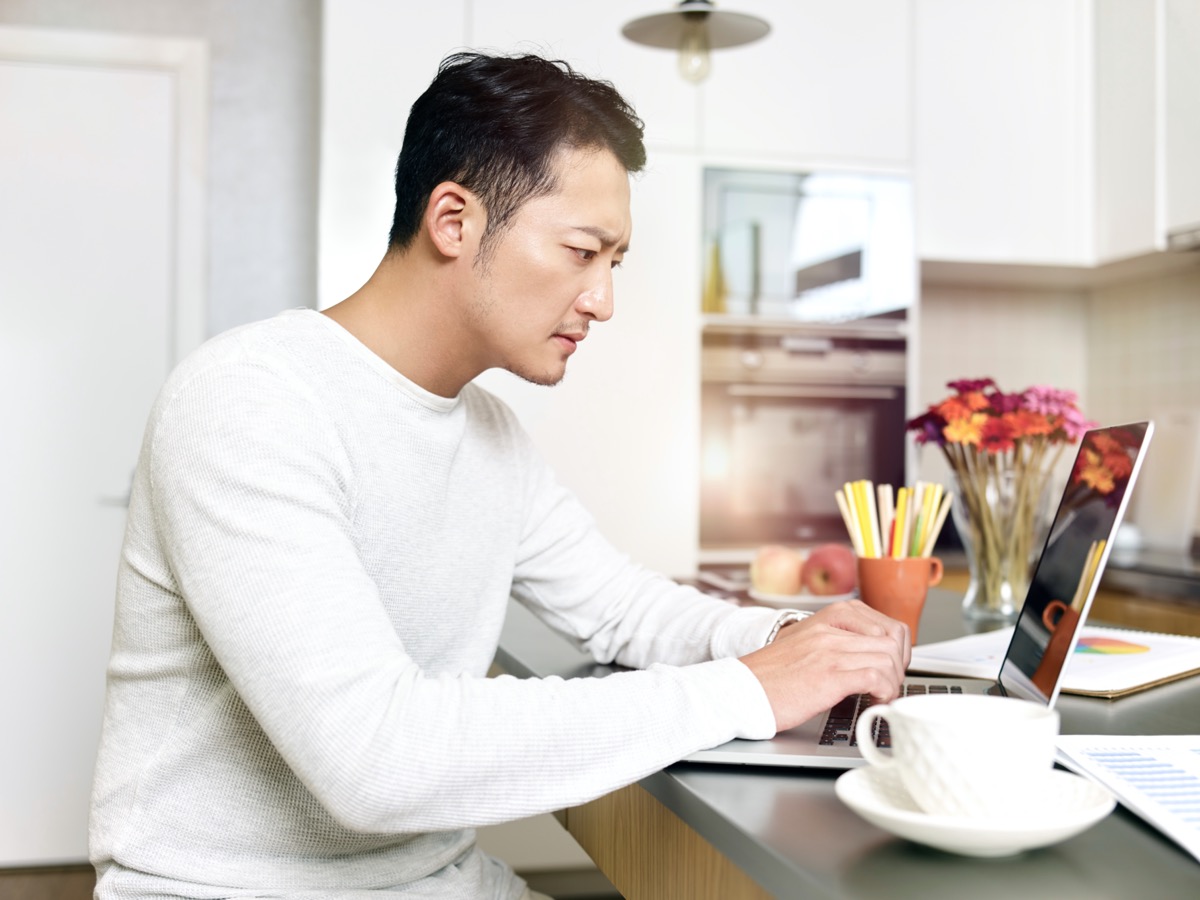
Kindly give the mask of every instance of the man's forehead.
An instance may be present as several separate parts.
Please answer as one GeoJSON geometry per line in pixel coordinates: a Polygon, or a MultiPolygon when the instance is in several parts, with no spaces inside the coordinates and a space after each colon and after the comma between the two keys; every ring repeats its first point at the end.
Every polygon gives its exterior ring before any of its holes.
{"type": "Polygon", "coordinates": [[[627,248],[631,227],[629,200],[629,174],[614,153],[606,148],[581,148],[566,146],[559,149],[553,162],[554,186],[550,193],[530,201],[531,205],[540,206],[558,221],[559,226],[590,235],[607,247],[619,246],[623,253],[627,248]]]}

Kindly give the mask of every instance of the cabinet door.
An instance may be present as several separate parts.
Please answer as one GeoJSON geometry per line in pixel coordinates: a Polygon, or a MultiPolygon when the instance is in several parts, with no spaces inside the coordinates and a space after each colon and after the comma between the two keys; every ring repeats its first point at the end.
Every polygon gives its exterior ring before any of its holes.
{"type": "Polygon", "coordinates": [[[1164,58],[1163,134],[1164,138],[1163,209],[1165,234],[1200,230],[1200,4],[1194,0],[1161,0],[1162,16],[1162,43],[1164,58]]]}
{"type": "Polygon", "coordinates": [[[1156,250],[1159,226],[1156,205],[1157,107],[1156,98],[1157,15],[1154,3],[1131,3],[1126,0],[1096,0],[1094,5],[1095,227],[1095,259],[1098,264],[1156,250]]]}
{"type": "Polygon", "coordinates": [[[1088,62],[1084,6],[1072,0],[916,0],[915,43],[915,160],[918,255],[924,259],[1011,263],[1080,265],[1090,263],[1090,167],[1088,163],[1088,62]]]}
{"type": "Polygon", "coordinates": [[[613,0],[581,10],[577,4],[551,0],[526,0],[520,3],[474,3],[468,39],[475,48],[508,52],[531,52],[565,60],[585,74],[611,81],[646,122],[646,144],[657,147],[692,147],[697,139],[697,110],[702,94],[678,74],[675,52],[637,45],[622,37],[621,28],[627,21],[643,15],[668,11],[671,3],[649,4],[643,0],[613,0]]]}
{"type": "Polygon", "coordinates": [[[203,170],[205,53],[198,43],[0,28],[0,122],[20,140],[0,140],[0,376],[0,422],[0,689],[5,737],[0,746],[0,866],[86,861],[89,795],[101,720],[127,491],[150,406],[173,361],[199,340],[195,324],[203,321],[203,170]]]}
{"type": "Polygon", "coordinates": [[[910,162],[911,4],[906,0],[791,0],[787,3],[746,1],[737,4],[737,11],[760,15],[773,26],[769,36],[755,44],[714,52],[711,77],[701,87],[704,94],[702,134],[704,152],[777,157],[834,166],[878,163],[907,166],[910,162]]]}

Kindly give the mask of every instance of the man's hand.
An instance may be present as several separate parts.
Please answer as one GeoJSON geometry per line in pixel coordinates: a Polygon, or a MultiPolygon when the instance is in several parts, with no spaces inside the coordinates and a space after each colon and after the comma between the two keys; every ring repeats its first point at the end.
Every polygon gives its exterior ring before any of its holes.
{"type": "Polygon", "coordinates": [[[896,698],[912,652],[908,627],[871,609],[858,600],[832,604],[802,621],[785,626],[772,644],[741,658],[762,684],[773,709],[778,731],[791,728],[827,709],[848,695],[866,692],[884,703],[896,698]]]}

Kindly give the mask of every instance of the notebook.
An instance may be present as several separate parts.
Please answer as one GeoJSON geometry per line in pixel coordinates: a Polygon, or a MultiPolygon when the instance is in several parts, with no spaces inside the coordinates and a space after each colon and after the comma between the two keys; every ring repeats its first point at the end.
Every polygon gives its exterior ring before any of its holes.
{"type": "MultiPolygon", "coordinates": [[[[1017,697],[1052,706],[1061,690],[1062,678],[1108,558],[1113,537],[1123,517],[1153,433],[1153,422],[1143,422],[1088,431],[1079,443],[1074,466],[1054,516],[996,680],[912,677],[905,679],[905,692],[984,693],[1017,697]]],[[[737,740],[689,755],[685,761],[726,764],[847,768],[866,764],[853,742],[854,718],[870,700],[854,697],[801,725],[765,741],[737,740]]]]}

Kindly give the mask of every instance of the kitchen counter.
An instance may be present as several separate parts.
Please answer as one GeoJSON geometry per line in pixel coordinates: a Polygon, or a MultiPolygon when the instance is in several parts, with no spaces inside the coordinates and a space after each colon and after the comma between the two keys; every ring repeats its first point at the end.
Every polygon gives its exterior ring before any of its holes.
{"type": "Polygon", "coordinates": [[[1127,551],[1115,548],[1111,555],[1102,580],[1102,584],[1141,595],[1186,598],[1200,603],[1200,561],[1189,553],[1147,549],[1127,551]]]}
{"type": "MultiPolygon", "coordinates": [[[[942,853],[896,838],[861,819],[836,799],[832,786],[839,773],[819,770],[738,768],[679,763],[605,798],[560,813],[561,820],[628,900],[795,897],[892,898],[898,896],[1004,898],[1052,895],[1061,898],[1124,898],[1132,896],[1200,896],[1200,864],[1122,807],[1087,832],[1056,846],[1005,859],[979,860],[942,853]]],[[[1065,696],[1059,702],[1064,733],[1190,733],[1200,719],[1200,678],[1192,678],[1115,701],[1065,696]]],[[[522,677],[601,677],[613,669],[595,664],[518,605],[512,604],[496,661],[503,670],[522,677]]],[[[958,593],[936,588],[930,594],[920,632],[927,641],[940,640],[962,633],[958,593]]]]}

